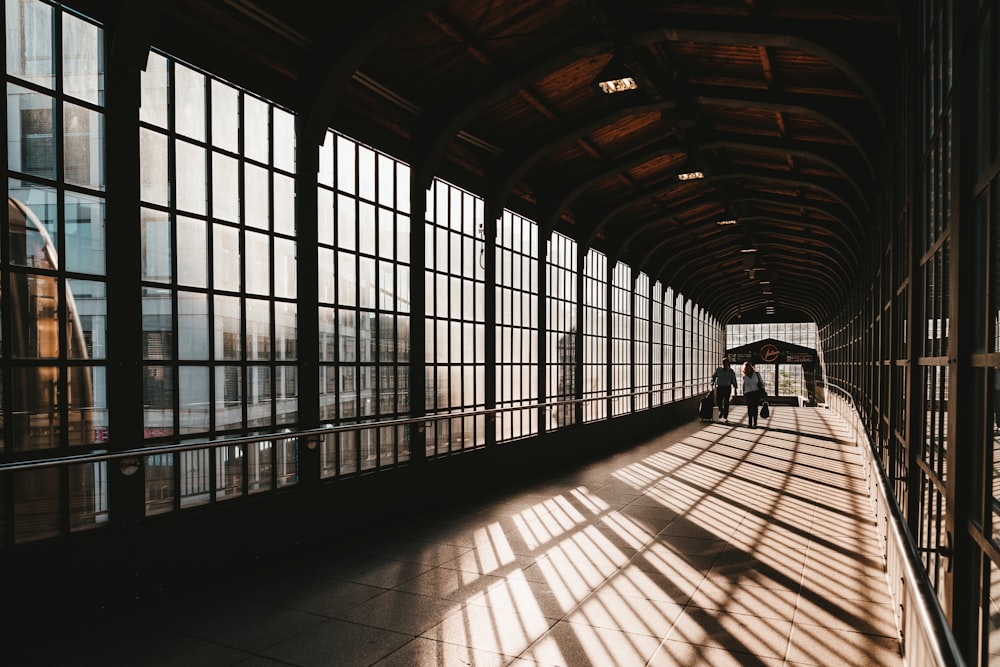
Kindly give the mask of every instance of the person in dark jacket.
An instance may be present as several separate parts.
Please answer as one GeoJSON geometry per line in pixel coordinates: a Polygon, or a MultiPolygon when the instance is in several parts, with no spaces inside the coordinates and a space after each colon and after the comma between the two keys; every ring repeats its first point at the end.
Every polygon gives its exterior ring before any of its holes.
{"type": "Polygon", "coordinates": [[[728,424],[728,418],[731,396],[734,395],[738,387],[736,373],[730,366],[730,362],[728,358],[723,358],[721,367],[716,368],[712,376],[712,386],[716,388],[717,402],[719,409],[720,418],[728,424]]]}

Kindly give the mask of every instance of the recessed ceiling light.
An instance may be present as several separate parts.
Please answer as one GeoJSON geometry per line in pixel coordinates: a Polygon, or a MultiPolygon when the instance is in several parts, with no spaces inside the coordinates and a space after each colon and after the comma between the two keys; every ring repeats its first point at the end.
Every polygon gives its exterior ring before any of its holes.
{"type": "Polygon", "coordinates": [[[726,220],[720,220],[716,222],[717,225],[724,226],[733,225],[737,224],[737,220],[733,219],[728,219],[726,220]]]}
{"type": "Polygon", "coordinates": [[[703,172],[697,171],[692,172],[680,173],[677,176],[678,180],[684,181],[700,179],[704,178],[703,172]]]}

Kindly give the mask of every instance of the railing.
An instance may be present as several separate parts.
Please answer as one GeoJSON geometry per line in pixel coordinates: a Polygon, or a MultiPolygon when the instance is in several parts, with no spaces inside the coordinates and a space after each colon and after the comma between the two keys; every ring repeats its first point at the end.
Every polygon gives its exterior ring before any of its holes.
{"type": "Polygon", "coordinates": [[[822,386],[827,390],[826,403],[850,425],[855,436],[855,443],[867,464],[869,484],[875,486],[871,493],[874,512],[884,547],[888,580],[895,605],[897,628],[901,635],[905,662],[910,667],[921,665],[946,666],[965,666],[965,662],[920,559],[871,438],[864,426],[864,420],[850,392],[835,384],[825,382],[822,386]],[[858,442],[863,435],[864,443],[858,442]]]}
{"type": "MultiPolygon", "coordinates": [[[[264,442],[273,442],[299,438],[310,444],[310,439],[317,439],[333,434],[384,428],[415,425],[420,430],[432,422],[495,415],[507,412],[519,412],[527,409],[540,410],[550,410],[563,406],[581,405],[590,402],[602,402],[640,396],[648,397],[653,394],[682,391],[682,384],[659,386],[626,393],[607,392],[599,396],[543,402],[517,401],[502,407],[465,411],[452,411],[427,414],[422,416],[334,425],[330,424],[311,429],[215,439],[200,439],[171,444],[155,445],[112,451],[91,451],[83,454],[49,457],[4,463],[0,463],[0,473],[12,472],[66,465],[75,465],[127,459],[143,456],[154,456],[208,448],[233,447],[264,442]]],[[[650,403],[642,411],[669,404],[668,402],[650,403]]],[[[699,390],[693,389],[693,395],[697,395],[699,390]]]]}
{"type": "MultiPolygon", "coordinates": [[[[0,463],[0,489],[8,483],[16,489],[7,522],[8,535],[0,531],[0,550],[8,539],[17,544],[52,538],[68,530],[72,533],[107,525],[109,514],[109,465],[117,464],[119,473],[128,476],[143,468],[145,492],[144,513],[149,517],[213,503],[225,503],[299,484],[301,444],[310,450],[321,447],[319,479],[326,480],[407,464],[411,458],[407,434],[430,432],[436,422],[483,420],[493,429],[495,418],[504,413],[577,411],[577,405],[641,397],[643,406],[637,413],[684,399],[669,399],[686,391],[681,383],[667,383],[625,394],[603,393],[599,396],[539,402],[528,399],[509,402],[496,408],[433,413],[421,416],[320,426],[312,429],[214,439],[201,439],[118,450],[94,450],[75,455],[43,456],[36,452],[36,458],[0,463]],[[68,475],[57,475],[59,468],[69,471],[68,475]],[[69,522],[64,521],[68,503],[69,522]]],[[[480,447],[482,443],[474,442],[469,446],[444,453],[449,456],[480,447]]],[[[4,507],[0,505],[0,529],[4,525],[4,507]]],[[[515,438],[538,436],[537,430],[515,438]]],[[[451,437],[466,438],[461,431],[451,437]]]]}

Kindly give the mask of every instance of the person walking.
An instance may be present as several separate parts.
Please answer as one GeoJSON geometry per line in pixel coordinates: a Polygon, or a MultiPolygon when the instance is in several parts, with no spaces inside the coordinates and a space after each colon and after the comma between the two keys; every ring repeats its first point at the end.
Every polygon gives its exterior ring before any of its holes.
{"type": "Polygon", "coordinates": [[[736,373],[730,366],[730,362],[728,358],[722,359],[722,366],[716,368],[712,376],[712,386],[716,388],[717,398],[717,403],[719,410],[720,417],[724,422],[728,424],[728,418],[731,396],[735,394],[738,388],[736,373]]]}
{"type": "Polygon", "coordinates": [[[748,425],[752,428],[757,428],[759,405],[761,398],[766,395],[762,378],[750,362],[745,362],[742,369],[742,378],[743,390],[747,406],[748,420],[748,425]]]}

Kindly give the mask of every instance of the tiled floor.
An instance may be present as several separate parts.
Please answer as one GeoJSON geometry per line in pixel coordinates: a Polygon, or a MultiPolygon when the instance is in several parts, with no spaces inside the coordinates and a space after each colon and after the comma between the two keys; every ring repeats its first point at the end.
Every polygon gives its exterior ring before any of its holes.
{"type": "MultiPolygon", "coordinates": [[[[137,604],[128,616],[97,617],[55,640],[36,644],[6,665],[344,665],[414,666],[489,665],[544,666],[741,665],[902,666],[898,642],[860,460],[839,417],[824,409],[777,407],[764,428],[694,422],[613,457],[502,499],[458,504],[454,511],[427,517],[387,540],[358,547],[349,557],[316,552],[264,566],[137,604]]],[[[733,407],[733,418],[746,422],[743,407],[733,407]]]]}

